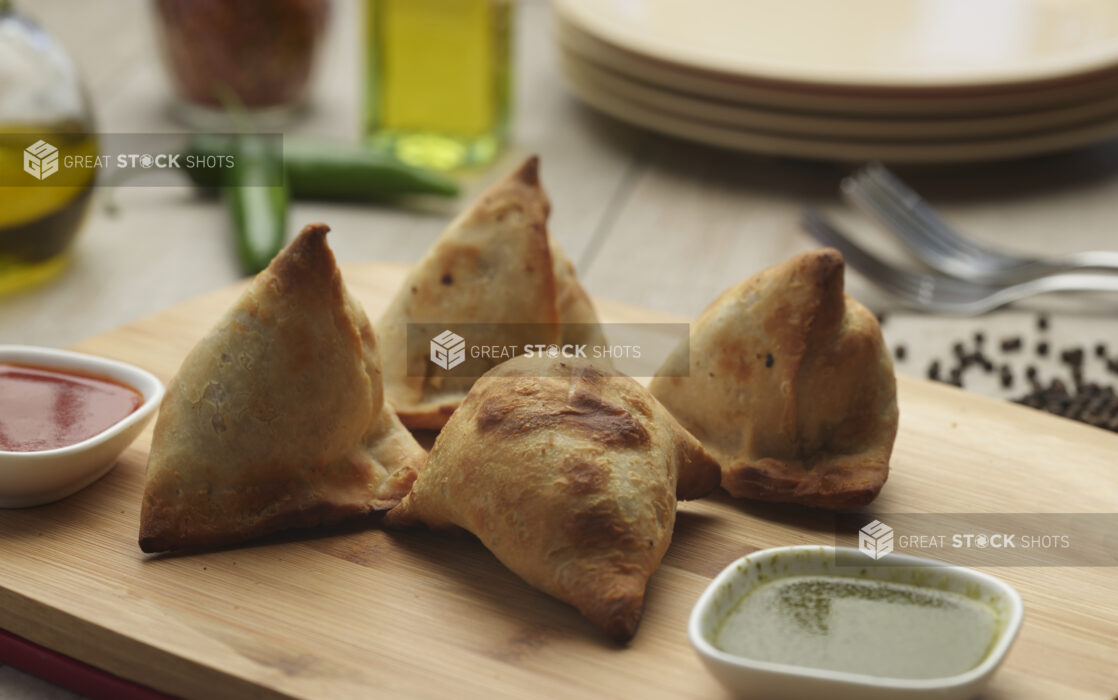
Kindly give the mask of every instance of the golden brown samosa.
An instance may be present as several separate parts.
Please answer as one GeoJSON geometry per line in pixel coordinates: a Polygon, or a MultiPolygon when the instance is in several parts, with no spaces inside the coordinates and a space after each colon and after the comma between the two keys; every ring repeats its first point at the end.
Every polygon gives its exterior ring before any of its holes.
{"type": "MultiPolygon", "coordinates": [[[[556,242],[552,239],[550,250],[553,263],[553,271],[556,287],[556,301],[560,324],[560,344],[583,344],[595,347],[603,347],[607,345],[597,313],[589,296],[577,279],[575,267],[556,242]]],[[[600,364],[611,366],[608,360],[599,359],[600,364]]]]}
{"type": "Polygon", "coordinates": [[[407,427],[440,429],[479,375],[508,357],[467,360],[467,365],[455,372],[426,361],[430,341],[454,324],[484,324],[484,331],[468,341],[484,345],[521,348],[527,344],[601,343],[601,331],[592,304],[576,278],[572,265],[547,232],[550,203],[540,183],[538,159],[532,156],[515,171],[489,188],[471,208],[454,220],[412,270],[375,327],[383,349],[386,397],[407,427]],[[413,329],[409,344],[409,324],[413,329]]]}
{"type": "Polygon", "coordinates": [[[722,486],[734,496],[836,509],[861,507],[875,499],[886,480],[899,418],[892,362],[875,316],[843,291],[844,260],[834,248],[808,252],[761,272],[722,294],[692,325],[688,347],[681,346],[669,357],[650,385],[650,390],[722,464],[722,486]]]}
{"type": "Polygon", "coordinates": [[[548,359],[537,355],[509,360],[480,378],[437,438],[425,468],[408,496],[386,516],[386,525],[425,524],[433,528],[462,528],[474,534],[510,569],[532,585],[572,605],[616,640],[628,640],[634,635],[642,613],[646,583],[668,549],[675,521],[676,500],[702,497],[717,487],[720,475],[716,461],[641,386],[628,377],[611,376],[604,367],[585,360],[548,359]]]}
{"type": "Polygon", "coordinates": [[[359,303],[347,293],[326,241],[327,226],[310,224],[271,263],[209,333],[192,349],[168,386],[154,431],[141,513],[140,547],[149,552],[236,542],[283,529],[333,523],[352,516],[390,509],[406,494],[427,455],[384,402],[377,344],[370,324],[359,303]]]}

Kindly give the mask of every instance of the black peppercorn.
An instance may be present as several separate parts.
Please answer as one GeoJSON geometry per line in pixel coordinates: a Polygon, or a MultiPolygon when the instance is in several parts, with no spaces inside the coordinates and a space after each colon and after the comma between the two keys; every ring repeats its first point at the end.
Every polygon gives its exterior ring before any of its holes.
{"type": "Polygon", "coordinates": [[[1067,349],[1061,352],[1060,358],[1062,362],[1073,367],[1078,367],[1083,364],[1084,354],[1082,347],[1077,347],[1075,348],[1067,349]]]}
{"type": "Polygon", "coordinates": [[[1012,386],[1013,382],[1013,376],[1009,366],[1002,364],[1000,371],[1000,381],[1003,388],[1008,388],[1012,386]]]}

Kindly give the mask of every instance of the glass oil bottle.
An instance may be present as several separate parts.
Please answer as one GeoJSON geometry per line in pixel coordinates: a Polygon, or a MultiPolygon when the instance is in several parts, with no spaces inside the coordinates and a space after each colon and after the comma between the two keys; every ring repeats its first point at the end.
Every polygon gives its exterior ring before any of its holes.
{"type": "Polygon", "coordinates": [[[0,0],[0,83],[4,88],[0,93],[0,295],[29,287],[53,277],[65,266],[68,250],[82,224],[91,199],[96,169],[68,170],[63,159],[95,157],[99,147],[85,90],[67,54],[42,28],[13,11],[11,0],[0,0]]]}
{"type": "Polygon", "coordinates": [[[410,164],[444,171],[486,164],[494,158],[507,138],[510,108],[510,47],[515,0],[366,0],[366,91],[365,134],[370,145],[410,164]]]}

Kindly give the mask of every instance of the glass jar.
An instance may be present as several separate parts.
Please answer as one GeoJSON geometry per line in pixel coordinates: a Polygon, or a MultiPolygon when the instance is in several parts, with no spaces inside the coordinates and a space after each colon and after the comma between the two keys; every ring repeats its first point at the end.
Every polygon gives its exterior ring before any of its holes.
{"type": "Polygon", "coordinates": [[[385,151],[410,164],[444,170],[483,164],[492,160],[506,140],[510,113],[510,48],[514,5],[511,0],[366,0],[366,99],[365,130],[367,141],[378,150],[385,151]]]}
{"type": "Polygon", "coordinates": [[[7,0],[0,0],[0,83],[4,88],[0,93],[0,294],[16,291],[51,278],[65,266],[68,251],[84,219],[91,197],[97,169],[68,170],[62,167],[65,157],[96,157],[98,147],[89,100],[71,59],[47,32],[29,20],[15,13],[7,0]]]}
{"type": "Polygon", "coordinates": [[[175,116],[189,125],[201,129],[227,129],[237,126],[229,112],[246,111],[254,128],[273,128],[286,124],[305,102],[317,53],[322,42],[329,13],[329,0],[155,0],[154,11],[164,61],[176,94],[175,116]]]}

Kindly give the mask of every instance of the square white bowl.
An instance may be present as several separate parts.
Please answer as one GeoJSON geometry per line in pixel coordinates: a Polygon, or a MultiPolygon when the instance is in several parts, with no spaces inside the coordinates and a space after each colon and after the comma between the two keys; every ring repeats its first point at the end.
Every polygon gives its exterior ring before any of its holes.
{"type": "Polygon", "coordinates": [[[164,394],[163,384],[151,373],[126,363],[76,352],[30,346],[0,345],[0,362],[22,364],[105,376],[130,385],[141,393],[143,402],[135,411],[100,433],[81,442],[60,448],[30,452],[0,451],[0,508],[21,508],[45,504],[68,496],[91,484],[112,469],[121,453],[133,442],[153,415],[164,394]]]}
{"type": "Polygon", "coordinates": [[[1023,621],[1023,605],[1018,592],[1006,583],[981,572],[908,555],[891,553],[887,564],[877,563],[855,548],[823,546],[790,546],[757,551],[734,562],[717,575],[693,608],[689,623],[690,641],[711,673],[736,696],[769,700],[801,700],[807,698],[826,698],[830,700],[968,700],[979,694],[1007,653],[1023,621]],[[927,679],[890,678],[758,660],[723,652],[712,644],[717,626],[748,592],[762,582],[795,575],[832,575],[898,582],[955,592],[982,600],[993,608],[999,619],[999,635],[989,653],[975,668],[955,676],[927,679]]]}

